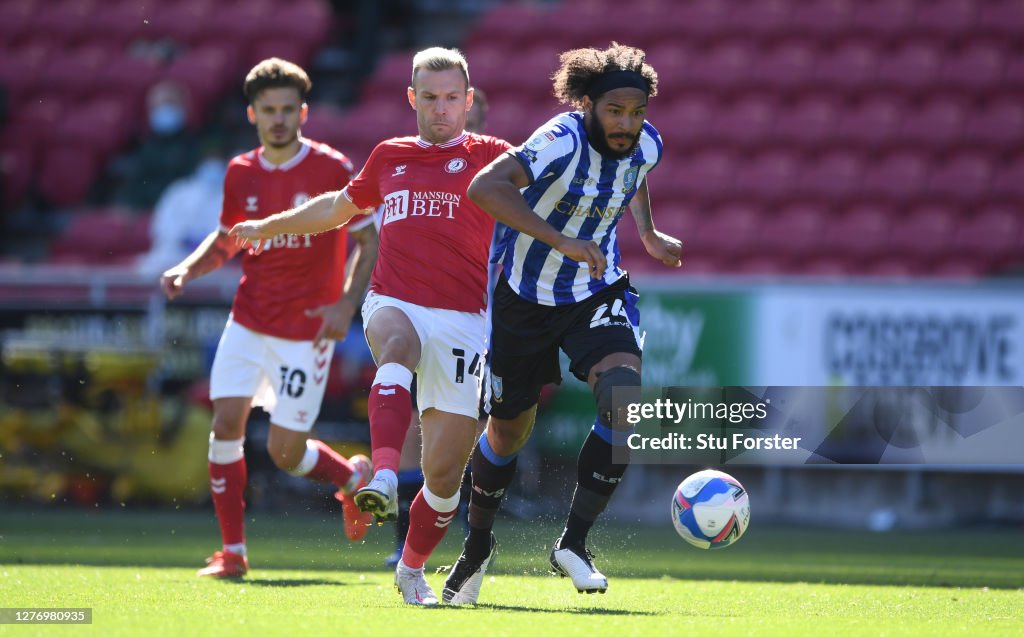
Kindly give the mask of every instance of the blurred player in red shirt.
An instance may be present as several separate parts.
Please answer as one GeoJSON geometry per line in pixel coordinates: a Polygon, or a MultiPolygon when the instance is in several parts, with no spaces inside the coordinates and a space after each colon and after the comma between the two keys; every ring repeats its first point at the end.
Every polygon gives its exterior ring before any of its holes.
{"type": "Polygon", "coordinates": [[[422,462],[425,483],[410,508],[410,527],[402,557],[396,568],[396,585],[408,604],[437,604],[437,598],[423,576],[423,567],[457,513],[463,471],[475,441],[486,332],[487,268],[494,221],[466,197],[466,190],[475,173],[511,147],[506,141],[465,131],[465,121],[473,100],[466,61],[458,51],[433,47],[415,55],[408,99],[417,116],[419,136],[390,139],[378,145],[357,177],[342,192],[326,194],[296,208],[262,220],[241,223],[230,231],[243,243],[257,242],[257,251],[282,233],[318,232],[338,226],[383,204],[380,251],[363,311],[366,336],[379,368],[368,400],[375,478],[354,496],[361,510],[373,512],[380,521],[397,518],[396,472],[411,413],[410,385],[415,371],[423,441],[422,462]]]}
{"type": "MultiPolygon", "coordinates": [[[[346,459],[325,444],[308,436],[320,410],[335,339],[343,339],[367,285],[377,251],[377,234],[372,225],[353,233],[357,243],[350,275],[346,282],[346,231],[341,229],[319,234],[279,235],[263,252],[243,254],[241,280],[212,366],[210,390],[214,411],[209,453],[211,490],[223,540],[223,549],[213,554],[200,576],[233,577],[244,575],[248,568],[244,531],[244,493],[247,477],[243,448],[247,422],[252,406],[261,406],[271,415],[267,449],[276,466],[292,474],[337,485],[345,516],[345,534],[354,541],[362,538],[372,517],[360,511],[347,496],[366,483],[372,469],[365,455],[346,459]]],[[[244,81],[248,119],[256,128],[262,146],[233,159],[227,168],[220,224],[189,257],[163,274],[160,283],[169,300],[180,296],[188,282],[222,266],[240,250],[227,232],[233,225],[300,204],[327,191],[336,190],[349,182],[354,168],[346,156],[328,146],[302,137],[299,129],[309,113],[305,100],[312,85],[303,68],[273,57],[254,66],[244,81]]]]}

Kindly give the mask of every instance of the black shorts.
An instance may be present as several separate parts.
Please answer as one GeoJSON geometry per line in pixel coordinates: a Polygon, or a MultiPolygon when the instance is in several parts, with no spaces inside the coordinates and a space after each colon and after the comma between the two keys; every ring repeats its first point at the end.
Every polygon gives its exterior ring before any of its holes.
{"type": "Polygon", "coordinates": [[[561,383],[561,373],[558,355],[560,347],[570,359],[570,372],[586,383],[590,369],[607,355],[615,353],[630,353],[640,357],[638,295],[625,276],[614,284],[586,299],[570,305],[548,306],[526,301],[512,290],[502,275],[495,287],[491,312],[490,369],[490,413],[498,418],[510,419],[536,404],[541,389],[546,383],[561,383]]]}

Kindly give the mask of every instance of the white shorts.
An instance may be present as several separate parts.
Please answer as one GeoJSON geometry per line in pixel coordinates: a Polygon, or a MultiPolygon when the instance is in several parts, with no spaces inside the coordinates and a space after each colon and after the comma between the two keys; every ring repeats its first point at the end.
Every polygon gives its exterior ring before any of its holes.
{"type": "Polygon", "coordinates": [[[428,407],[477,419],[479,412],[479,402],[484,364],[486,328],[486,320],[483,314],[425,307],[369,291],[362,308],[363,323],[366,327],[375,312],[384,307],[398,308],[409,318],[417,333],[421,346],[420,360],[416,370],[416,401],[421,415],[428,407]]]}
{"type": "Polygon", "coordinates": [[[229,316],[217,348],[211,372],[210,387],[210,400],[229,397],[252,397],[252,405],[261,407],[270,414],[271,423],[295,431],[309,432],[320,411],[334,349],[334,341],[326,340],[318,350],[311,341],[300,341],[277,338],[255,332],[237,323],[229,316]]]}

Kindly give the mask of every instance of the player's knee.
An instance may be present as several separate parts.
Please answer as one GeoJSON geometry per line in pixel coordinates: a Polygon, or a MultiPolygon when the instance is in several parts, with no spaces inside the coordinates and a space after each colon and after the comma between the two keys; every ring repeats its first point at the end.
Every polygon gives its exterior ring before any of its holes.
{"type": "Polygon", "coordinates": [[[245,435],[245,420],[231,414],[223,414],[215,412],[212,422],[212,428],[215,438],[222,440],[231,440],[240,438],[245,435]]]}
{"type": "Polygon", "coordinates": [[[398,363],[410,369],[415,368],[419,355],[419,342],[414,333],[410,334],[401,331],[397,331],[388,335],[380,347],[379,363],[383,365],[389,363],[398,363]]]}
{"type": "Polygon", "coordinates": [[[532,408],[519,414],[515,419],[505,420],[493,418],[489,421],[487,433],[489,446],[498,456],[508,456],[518,452],[526,443],[532,431],[536,409],[532,408]]]}
{"type": "Polygon", "coordinates": [[[614,417],[616,411],[613,399],[613,389],[617,387],[622,388],[639,388],[641,384],[641,375],[637,370],[629,366],[617,366],[600,373],[594,386],[594,395],[596,401],[599,421],[605,426],[613,429],[622,430],[629,426],[623,417],[614,417]]]}
{"type": "Polygon", "coordinates": [[[455,498],[455,506],[458,506],[458,500],[464,472],[462,467],[448,466],[430,471],[424,468],[424,485],[430,492],[440,498],[448,499],[455,498]]]}

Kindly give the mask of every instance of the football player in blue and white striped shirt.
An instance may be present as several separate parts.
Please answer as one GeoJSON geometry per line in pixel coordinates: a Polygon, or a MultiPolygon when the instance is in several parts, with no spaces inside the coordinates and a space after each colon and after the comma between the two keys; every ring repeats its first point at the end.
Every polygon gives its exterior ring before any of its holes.
{"type": "Polygon", "coordinates": [[[558,350],[565,350],[574,376],[589,384],[597,402],[597,419],[578,456],[578,480],[564,533],[556,542],[550,557],[553,570],[570,578],[579,592],[605,592],[608,580],[595,568],[586,546],[587,533],[621,481],[628,463],[625,418],[612,407],[612,388],[640,388],[641,344],[636,294],[621,266],[615,227],[629,208],[649,254],[669,266],[680,266],[681,243],[654,229],[645,175],[660,161],[664,150],[657,130],[644,120],[649,98],[657,93],[657,75],[642,50],[614,43],[606,50],[578,49],[563,53],[554,80],[554,95],[579,110],[556,116],[538,129],[526,143],[495,160],[478,174],[468,190],[470,198],[507,228],[497,249],[505,270],[493,293],[490,360],[491,386],[490,421],[472,456],[473,489],[469,515],[470,531],[464,550],[445,584],[444,600],[454,603],[474,603],[496,543],[491,529],[502,497],[514,475],[517,454],[532,432],[540,390],[545,383],[561,381],[558,350]]]}

